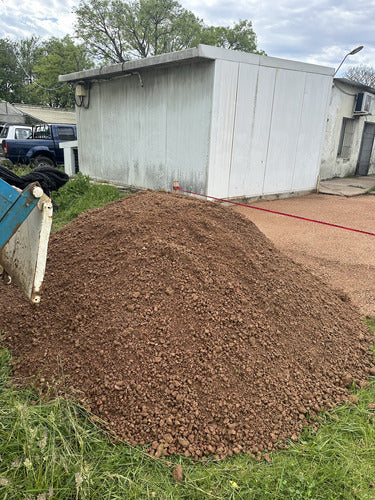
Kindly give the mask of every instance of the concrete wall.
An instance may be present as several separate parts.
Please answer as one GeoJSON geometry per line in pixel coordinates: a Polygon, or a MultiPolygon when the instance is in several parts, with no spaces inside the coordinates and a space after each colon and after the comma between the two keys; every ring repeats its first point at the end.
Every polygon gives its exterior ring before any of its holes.
{"type": "MultiPolygon", "coordinates": [[[[353,111],[355,103],[355,97],[360,90],[355,87],[341,82],[333,87],[330,101],[324,145],[322,155],[321,169],[320,173],[322,179],[330,179],[336,177],[343,177],[355,174],[361,143],[364,125],[366,121],[375,122],[375,115],[358,116],[355,118],[353,140],[351,150],[350,158],[342,158],[338,157],[338,151],[343,118],[353,118],[353,111]]],[[[371,156],[369,174],[375,174],[375,147],[371,156]]]]}
{"type": "Polygon", "coordinates": [[[248,62],[217,60],[215,64],[215,79],[213,113],[210,152],[210,167],[207,190],[208,194],[220,197],[249,197],[315,190],[319,171],[332,78],[328,75],[308,71],[308,65],[266,57],[255,59],[248,62]]]}
{"type": "Polygon", "coordinates": [[[205,191],[208,162],[208,151],[212,102],[214,62],[209,61],[159,69],[152,69],[142,72],[144,87],[140,86],[139,80],[136,75],[92,83],[89,109],[77,108],[79,157],[81,171],[95,178],[138,187],[170,190],[176,178],[185,189],[200,192],[205,191]]]}

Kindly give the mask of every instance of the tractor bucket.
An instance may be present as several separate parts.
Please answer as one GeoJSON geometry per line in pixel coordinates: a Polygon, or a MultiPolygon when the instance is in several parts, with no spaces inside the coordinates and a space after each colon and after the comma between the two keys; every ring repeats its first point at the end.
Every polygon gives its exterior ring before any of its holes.
{"type": "Polygon", "coordinates": [[[53,209],[51,200],[43,192],[38,183],[31,184],[21,192],[0,179],[0,265],[2,269],[3,278],[9,283],[11,282],[18,286],[33,303],[39,303],[46,264],[48,244],[52,220],[53,209]]]}

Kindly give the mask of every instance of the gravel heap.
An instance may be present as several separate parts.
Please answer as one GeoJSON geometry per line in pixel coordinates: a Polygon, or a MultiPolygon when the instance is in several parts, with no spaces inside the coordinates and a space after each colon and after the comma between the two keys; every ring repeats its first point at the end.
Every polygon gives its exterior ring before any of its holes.
{"type": "Polygon", "coordinates": [[[296,439],[299,432],[321,408],[330,408],[349,397],[348,387],[355,381],[362,385],[374,368],[370,348],[372,337],[345,295],[331,289],[309,272],[280,253],[252,223],[227,207],[181,195],[145,191],[83,214],[51,238],[44,293],[41,304],[35,308],[12,286],[0,285],[0,328],[15,360],[13,376],[26,385],[32,379],[42,388],[57,380],[75,396],[81,398],[94,414],[102,418],[119,437],[133,444],[150,445],[149,452],[157,456],[180,453],[197,458],[210,453],[222,457],[240,452],[260,453],[277,448],[288,438],[296,439]]]}

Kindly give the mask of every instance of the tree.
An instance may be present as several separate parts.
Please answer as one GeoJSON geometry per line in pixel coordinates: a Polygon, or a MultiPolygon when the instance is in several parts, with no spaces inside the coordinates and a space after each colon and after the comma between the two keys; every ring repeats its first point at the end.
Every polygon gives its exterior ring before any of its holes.
{"type": "Polygon", "coordinates": [[[35,91],[36,76],[35,69],[40,59],[43,54],[43,50],[41,44],[39,36],[33,35],[30,37],[16,41],[14,47],[18,67],[22,78],[23,84],[20,94],[20,98],[15,102],[22,102],[28,104],[39,104],[39,98],[35,91]]]}
{"type": "Polygon", "coordinates": [[[367,86],[375,88],[375,68],[370,66],[362,65],[358,65],[360,66],[355,66],[349,67],[344,76],[349,79],[367,86]]]}
{"type": "Polygon", "coordinates": [[[79,6],[75,11],[77,20],[75,28],[77,36],[84,40],[92,54],[100,60],[106,63],[123,62],[136,57],[145,57],[183,49],[202,43],[251,52],[256,52],[256,37],[250,21],[241,21],[232,28],[207,26],[190,11],[185,9],[175,0],[81,0],[79,6]]]}
{"type": "Polygon", "coordinates": [[[94,66],[92,62],[88,57],[84,45],[75,45],[70,36],[66,35],[63,39],[52,37],[43,44],[42,49],[42,53],[37,63],[34,67],[35,76],[35,80],[30,86],[37,97],[39,103],[53,107],[72,107],[74,102],[74,94],[71,88],[66,84],[60,84],[57,79],[60,74],[80,71],[94,66]]]}
{"type": "Polygon", "coordinates": [[[185,9],[175,0],[131,0],[127,2],[120,0],[82,0],[75,12],[77,17],[76,34],[86,42],[93,55],[105,62],[123,62],[136,57],[145,57],[187,47],[200,31],[201,23],[195,15],[185,9]]]}
{"type": "Polygon", "coordinates": [[[241,20],[232,27],[212,26],[203,27],[200,38],[200,43],[203,43],[234,50],[239,50],[252,53],[265,54],[265,51],[257,51],[257,42],[256,35],[252,27],[251,21],[245,20],[241,20]]]}
{"type": "Polygon", "coordinates": [[[15,46],[9,39],[0,39],[0,99],[11,102],[16,102],[20,100],[23,87],[23,76],[17,61],[15,46]]]}
{"type": "Polygon", "coordinates": [[[25,84],[30,84],[34,82],[35,78],[35,74],[34,69],[40,58],[42,54],[42,50],[40,44],[40,40],[39,36],[33,35],[29,38],[22,39],[16,42],[14,48],[17,60],[17,63],[23,73],[24,80],[25,84]]]}

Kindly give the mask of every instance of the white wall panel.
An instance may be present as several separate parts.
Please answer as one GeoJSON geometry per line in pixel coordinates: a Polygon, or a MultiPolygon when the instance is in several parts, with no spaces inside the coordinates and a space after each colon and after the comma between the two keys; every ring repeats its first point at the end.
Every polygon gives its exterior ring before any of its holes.
{"type": "Polygon", "coordinates": [[[207,194],[219,197],[250,197],[299,191],[306,191],[315,189],[319,167],[331,81],[331,77],[314,73],[240,63],[237,72],[233,62],[216,61],[215,84],[211,138],[209,179],[207,194]]]}
{"type": "Polygon", "coordinates": [[[228,195],[230,164],[231,164],[234,128],[236,103],[239,63],[220,60],[215,62],[215,83],[213,97],[209,161],[209,169],[207,183],[207,190],[206,194],[219,197],[224,197],[228,195]]]}
{"type": "Polygon", "coordinates": [[[288,192],[291,188],[301,121],[301,115],[304,91],[305,73],[281,69],[277,69],[276,74],[275,85],[267,161],[263,190],[263,194],[268,194],[288,192]]]}
{"type": "Polygon", "coordinates": [[[241,64],[240,69],[236,108],[236,115],[229,192],[228,197],[251,196],[258,196],[262,193],[267,157],[275,78],[276,70],[272,68],[241,64]]]}
{"type": "Polygon", "coordinates": [[[316,74],[308,73],[306,77],[302,110],[301,121],[292,181],[291,191],[307,190],[316,188],[320,165],[322,148],[324,139],[326,124],[326,119],[331,88],[331,79],[328,75],[324,77],[316,74]]]}
{"type": "Polygon", "coordinates": [[[188,71],[175,71],[168,74],[168,98],[166,112],[166,165],[169,185],[171,190],[173,180],[178,180],[181,186],[186,190],[204,193],[205,191],[208,167],[209,145],[213,81],[213,63],[211,67],[212,71],[211,75],[204,71],[192,68],[188,71]]]}
{"type": "Polygon", "coordinates": [[[137,76],[115,79],[93,84],[90,106],[88,110],[79,109],[80,137],[81,144],[85,144],[80,154],[81,170],[96,178],[146,188],[171,190],[175,178],[186,189],[202,192],[205,191],[207,169],[213,82],[214,62],[205,62],[149,71],[141,75],[145,86],[141,87],[137,76]]]}

